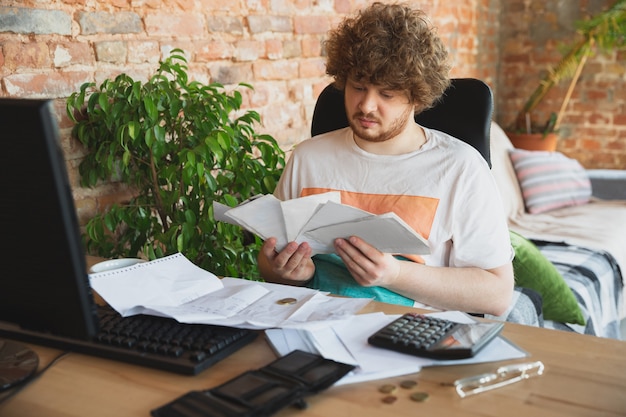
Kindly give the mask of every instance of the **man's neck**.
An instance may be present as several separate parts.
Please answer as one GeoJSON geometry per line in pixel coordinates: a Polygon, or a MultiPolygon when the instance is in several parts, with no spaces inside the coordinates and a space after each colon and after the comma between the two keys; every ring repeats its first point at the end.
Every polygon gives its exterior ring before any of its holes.
{"type": "Polygon", "coordinates": [[[423,128],[416,123],[410,122],[403,131],[394,137],[382,142],[374,142],[365,140],[353,134],[355,143],[362,149],[367,152],[380,155],[398,155],[410,153],[420,149],[426,141],[426,137],[423,128]]]}

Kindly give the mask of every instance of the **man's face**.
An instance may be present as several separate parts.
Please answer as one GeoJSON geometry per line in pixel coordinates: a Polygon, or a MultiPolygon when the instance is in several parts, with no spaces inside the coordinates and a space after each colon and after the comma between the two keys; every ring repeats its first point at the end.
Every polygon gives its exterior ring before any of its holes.
{"type": "Polygon", "coordinates": [[[345,105],[349,123],[355,134],[363,140],[371,142],[383,142],[393,138],[402,132],[413,119],[414,108],[403,91],[385,89],[384,87],[348,79],[345,88],[345,105]]]}

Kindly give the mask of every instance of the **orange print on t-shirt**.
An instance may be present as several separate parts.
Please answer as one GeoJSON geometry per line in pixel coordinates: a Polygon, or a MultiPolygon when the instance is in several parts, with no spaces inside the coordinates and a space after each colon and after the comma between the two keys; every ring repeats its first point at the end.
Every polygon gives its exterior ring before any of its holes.
{"type": "MultiPolygon", "coordinates": [[[[301,194],[302,197],[310,195],[319,194],[332,191],[339,191],[341,196],[341,203],[355,207],[373,214],[381,214],[393,212],[400,217],[417,232],[427,240],[431,231],[439,200],[434,198],[421,196],[399,195],[375,194],[351,192],[345,191],[322,188],[304,188],[301,194]]],[[[417,262],[424,263],[419,256],[411,255],[403,255],[417,262]]]]}

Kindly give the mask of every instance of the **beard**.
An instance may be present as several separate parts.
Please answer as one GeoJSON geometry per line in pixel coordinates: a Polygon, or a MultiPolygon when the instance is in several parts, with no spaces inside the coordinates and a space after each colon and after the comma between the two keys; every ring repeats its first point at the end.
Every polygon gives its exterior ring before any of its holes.
{"type": "Polygon", "coordinates": [[[380,143],[392,139],[402,132],[406,127],[409,121],[409,115],[413,109],[408,108],[405,112],[391,122],[390,126],[388,129],[380,131],[375,131],[369,128],[364,128],[357,119],[362,118],[378,123],[376,126],[382,126],[380,119],[373,114],[368,114],[366,115],[361,112],[353,114],[349,121],[350,126],[355,134],[360,138],[366,141],[380,143]]]}

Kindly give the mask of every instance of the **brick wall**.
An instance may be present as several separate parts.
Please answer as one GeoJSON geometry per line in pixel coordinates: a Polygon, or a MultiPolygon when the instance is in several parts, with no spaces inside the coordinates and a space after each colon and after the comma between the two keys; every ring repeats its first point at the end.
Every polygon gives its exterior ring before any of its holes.
{"type": "MultiPolygon", "coordinates": [[[[4,0],[0,6],[0,96],[54,98],[80,219],[89,218],[96,208],[117,198],[122,191],[113,183],[94,189],[82,189],[77,185],[76,169],[83,150],[69,138],[70,124],[64,114],[64,100],[84,82],[98,82],[124,71],[136,79],[146,79],[172,48],[186,50],[193,78],[203,82],[219,82],[229,85],[241,82],[253,84],[255,91],[246,96],[246,105],[258,111],[264,120],[258,131],[272,134],[286,149],[308,136],[310,119],[317,94],[329,81],[324,74],[324,61],[321,43],[327,31],[346,15],[368,3],[364,0],[4,0]]],[[[409,2],[429,13],[449,49],[454,63],[452,76],[481,78],[491,85],[497,98],[496,121],[507,121],[516,102],[515,91],[526,91],[546,59],[554,58],[554,42],[535,38],[531,21],[552,27],[555,16],[536,9],[545,2],[531,0],[425,0],[409,2]],[[500,34],[519,37],[529,61],[524,64],[517,63],[520,53],[511,49],[500,34]],[[523,27],[511,34],[511,20],[523,27]]],[[[613,85],[619,78],[624,79],[623,68],[615,63],[624,56],[596,61],[588,67],[580,94],[593,100],[592,104],[577,98],[576,111],[606,109],[601,113],[595,110],[575,131],[576,137],[563,142],[565,149],[590,166],[625,167],[624,130],[609,126],[626,125],[621,107],[618,113],[614,104],[596,106],[597,94],[606,93],[623,107],[624,92],[613,85]],[[613,134],[610,144],[614,158],[592,156],[594,147],[606,154],[607,130],[613,134]],[[591,81],[602,81],[598,89],[591,81]]],[[[575,120],[573,109],[565,123],[568,129],[575,120]]]]}
{"type": "MultiPolygon", "coordinates": [[[[0,96],[51,98],[55,100],[80,220],[90,217],[96,209],[118,198],[125,191],[114,184],[107,184],[95,189],[82,189],[78,185],[76,168],[83,150],[69,138],[70,124],[64,114],[64,99],[87,81],[99,82],[125,71],[135,79],[146,79],[172,48],[186,50],[193,78],[203,82],[218,82],[229,85],[244,81],[254,85],[255,91],[247,97],[246,105],[260,112],[264,123],[258,130],[271,134],[287,149],[308,136],[311,116],[317,94],[329,81],[324,74],[324,61],[321,43],[325,35],[341,18],[369,2],[360,0],[276,0],[272,1],[202,0],[87,0],[15,1],[7,0],[0,7],[0,96]]],[[[414,3],[429,13],[449,47],[455,64],[454,75],[480,77],[495,86],[494,62],[498,59],[496,36],[481,36],[497,34],[499,0],[455,0],[444,2],[430,0],[414,3]]]]}
{"type": "MultiPolygon", "coordinates": [[[[502,0],[501,39],[501,59],[498,74],[497,119],[504,127],[511,123],[526,99],[534,89],[548,66],[561,58],[560,48],[574,39],[575,27],[572,23],[613,4],[614,0],[571,0],[558,2],[539,0],[502,0]]],[[[579,80],[561,126],[561,138],[558,143],[558,150],[578,160],[587,168],[611,168],[626,169],[626,50],[605,55],[597,55],[588,61],[579,80]]],[[[558,112],[569,82],[565,81],[553,88],[537,111],[546,121],[551,111],[558,112]]]]}

